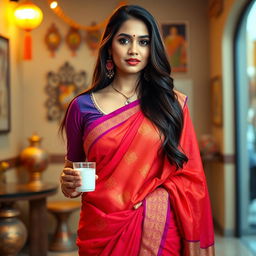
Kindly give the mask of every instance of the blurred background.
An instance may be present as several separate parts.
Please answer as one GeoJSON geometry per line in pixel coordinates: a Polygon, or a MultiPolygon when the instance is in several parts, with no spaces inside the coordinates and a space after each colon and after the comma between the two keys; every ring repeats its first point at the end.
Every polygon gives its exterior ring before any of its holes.
{"type": "MultiPolygon", "coordinates": [[[[256,0],[238,0],[157,0],[131,0],[122,2],[113,0],[79,0],[67,1],[33,0],[33,4],[40,8],[41,12],[37,26],[13,16],[18,7],[31,1],[18,1],[0,0],[0,173],[3,184],[13,183],[24,184],[32,180],[28,162],[21,160],[21,152],[29,146],[35,146],[31,140],[32,135],[36,136],[36,147],[41,149],[40,154],[47,154],[47,159],[41,160],[40,179],[42,183],[58,183],[60,173],[63,167],[66,143],[57,132],[65,110],[71,99],[90,85],[97,52],[97,45],[108,16],[119,6],[125,3],[141,5],[150,11],[158,22],[172,68],[175,87],[187,95],[190,109],[201,151],[211,199],[218,246],[222,248],[217,255],[256,255],[256,87],[256,0]],[[228,254],[229,249],[225,249],[224,241],[236,241],[249,253],[245,254],[237,250],[232,254],[228,254]]],[[[28,200],[15,200],[15,206],[21,212],[19,217],[28,229],[30,221],[28,200]]],[[[76,233],[79,211],[75,211],[69,221],[71,232],[76,233]]],[[[51,234],[55,230],[56,222],[52,215],[48,213],[47,233],[51,234]]],[[[48,201],[66,200],[59,190],[47,198],[48,201]]],[[[0,201],[2,195],[8,192],[0,190],[0,201]]]]}

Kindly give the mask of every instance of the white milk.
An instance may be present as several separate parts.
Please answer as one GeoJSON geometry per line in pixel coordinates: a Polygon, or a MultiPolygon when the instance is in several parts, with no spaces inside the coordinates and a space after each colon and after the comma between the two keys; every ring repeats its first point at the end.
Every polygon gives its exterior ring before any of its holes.
{"type": "Polygon", "coordinates": [[[87,192],[94,191],[95,189],[95,168],[76,168],[80,173],[82,180],[82,185],[76,189],[79,192],[87,192]]]}

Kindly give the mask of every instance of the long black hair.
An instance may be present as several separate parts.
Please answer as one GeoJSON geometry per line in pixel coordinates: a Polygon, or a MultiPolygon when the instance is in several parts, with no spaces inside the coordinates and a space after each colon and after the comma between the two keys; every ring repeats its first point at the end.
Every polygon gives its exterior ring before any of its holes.
{"type": "MultiPolygon", "coordinates": [[[[179,143],[183,126],[183,112],[174,90],[173,80],[170,76],[171,70],[157,24],[153,16],[148,11],[141,7],[136,5],[125,5],[116,10],[110,18],[103,34],[99,48],[97,60],[92,79],[92,87],[82,94],[90,92],[95,92],[107,86],[112,82],[114,78],[110,79],[106,76],[106,63],[109,53],[108,51],[111,46],[113,38],[123,23],[129,19],[134,18],[141,20],[145,23],[149,32],[150,40],[150,55],[147,65],[141,73],[139,84],[139,95],[141,99],[141,109],[145,116],[153,122],[159,129],[162,139],[162,148],[166,154],[170,163],[176,165],[177,169],[181,168],[188,159],[185,154],[179,150],[179,143]]],[[[66,114],[59,130],[63,131],[65,127],[66,114]]]]}

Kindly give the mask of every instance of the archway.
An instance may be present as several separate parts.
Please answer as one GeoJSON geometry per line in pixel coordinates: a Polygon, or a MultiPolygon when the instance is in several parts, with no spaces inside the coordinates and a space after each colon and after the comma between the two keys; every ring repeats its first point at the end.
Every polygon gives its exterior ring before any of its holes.
{"type": "Polygon", "coordinates": [[[255,29],[256,19],[256,0],[249,3],[245,8],[242,14],[236,29],[234,44],[234,52],[235,59],[234,63],[235,95],[235,124],[236,130],[235,134],[236,142],[236,176],[237,194],[236,221],[237,235],[242,238],[249,247],[256,253],[256,246],[254,237],[256,234],[256,33],[255,29]]]}

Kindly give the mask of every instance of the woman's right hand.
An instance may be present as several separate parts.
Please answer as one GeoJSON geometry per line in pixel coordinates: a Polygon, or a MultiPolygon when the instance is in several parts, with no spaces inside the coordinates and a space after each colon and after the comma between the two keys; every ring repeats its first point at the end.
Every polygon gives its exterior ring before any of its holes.
{"type": "MultiPolygon", "coordinates": [[[[83,184],[81,179],[80,172],[69,167],[65,167],[62,172],[60,177],[61,189],[63,193],[66,197],[73,198],[78,197],[83,192],[79,192],[75,189],[83,184]]],[[[99,176],[95,175],[96,180],[99,178],[97,177],[99,176]]]]}
{"type": "Polygon", "coordinates": [[[82,193],[77,191],[76,192],[76,188],[80,186],[81,186],[81,177],[79,171],[77,171],[71,168],[67,167],[65,167],[62,172],[60,177],[61,189],[64,195],[71,198],[77,197],[82,193]]]}

